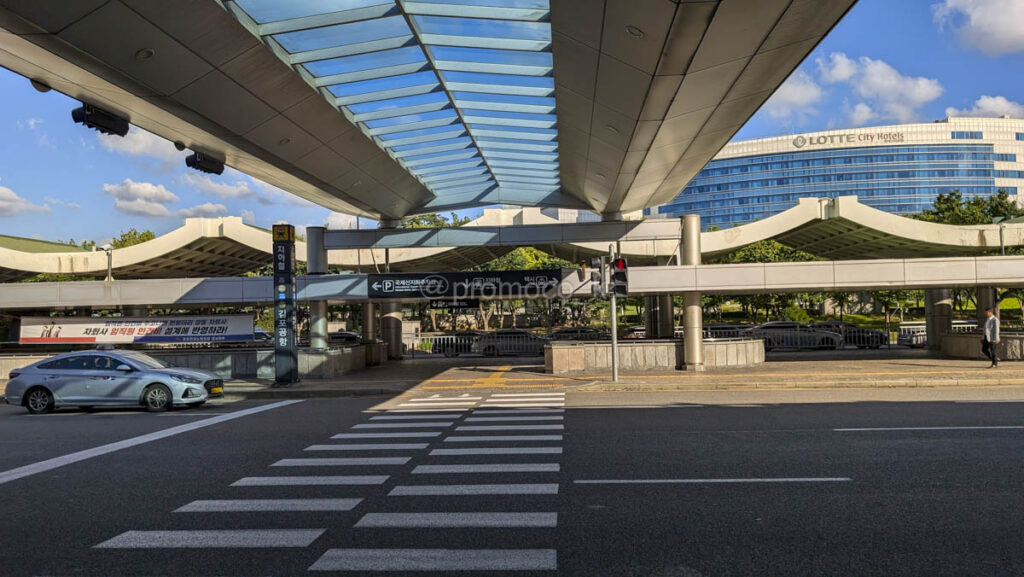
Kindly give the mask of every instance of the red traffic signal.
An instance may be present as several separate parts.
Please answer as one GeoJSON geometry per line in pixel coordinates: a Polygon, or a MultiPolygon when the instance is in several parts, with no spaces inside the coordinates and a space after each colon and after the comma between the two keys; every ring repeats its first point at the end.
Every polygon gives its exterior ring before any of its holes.
{"type": "Polygon", "coordinates": [[[617,296],[628,296],[628,263],[626,259],[622,257],[612,259],[611,264],[612,292],[617,296]]]}
{"type": "Polygon", "coordinates": [[[613,271],[626,271],[628,268],[628,264],[625,258],[620,257],[612,260],[611,266],[613,271]]]}

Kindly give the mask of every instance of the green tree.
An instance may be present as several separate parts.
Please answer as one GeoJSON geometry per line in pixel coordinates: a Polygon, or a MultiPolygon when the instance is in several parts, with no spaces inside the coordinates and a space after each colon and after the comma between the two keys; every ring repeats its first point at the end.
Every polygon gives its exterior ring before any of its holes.
{"type": "Polygon", "coordinates": [[[451,212],[449,217],[435,213],[430,213],[413,216],[402,222],[402,228],[428,228],[451,227],[458,227],[466,224],[472,220],[468,217],[461,217],[454,212],[451,212]]]}
{"type": "Polygon", "coordinates": [[[470,270],[481,271],[526,270],[544,270],[562,268],[575,268],[574,264],[566,260],[550,255],[532,247],[520,247],[503,256],[473,268],[470,270]]]}
{"type": "Polygon", "coordinates": [[[986,197],[977,196],[965,200],[958,189],[951,192],[939,194],[933,203],[933,208],[923,211],[914,217],[921,220],[943,224],[958,225],[970,225],[991,224],[994,218],[1013,218],[1024,215],[1024,210],[1019,209],[1005,190],[999,190],[996,194],[986,197]]]}
{"type": "Polygon", "coordinates": [[[139,231],[133,227],[126,231],[122,230],[120,236],[111,241],[112,248],[116,249],[136,245],[154,239],[156,235],[151,230],[139,231]]]}

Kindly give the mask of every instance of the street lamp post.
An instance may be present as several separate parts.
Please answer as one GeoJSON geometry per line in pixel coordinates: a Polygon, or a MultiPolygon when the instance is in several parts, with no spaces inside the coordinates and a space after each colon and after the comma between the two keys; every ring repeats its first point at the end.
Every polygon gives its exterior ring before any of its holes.
{"type": "Polygon", "coordinates": [[[112,252],[113,248],[111,244],[105,244],[100,248],[105,251],[107,258],[107,273],[104,283],[109,286],[114,280],[112,274],[112,252]]]}

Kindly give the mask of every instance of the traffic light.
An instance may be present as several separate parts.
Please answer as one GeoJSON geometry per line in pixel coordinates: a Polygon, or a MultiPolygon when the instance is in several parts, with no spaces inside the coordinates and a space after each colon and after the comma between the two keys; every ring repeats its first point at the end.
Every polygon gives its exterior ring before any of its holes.
{"type": "Polygon", "coordinates": [[[596,257],[591,259],[591,293],[596,298],[604,297],[607,293],[606,289],[605,266],[605,257],[596,257]]]}
{"type": "Polygon", "coordinates": [[[618,257],[611,260],[611,289],[613,294],[617,296],[628,296],[628,263],[625,257],[618,257]]]}

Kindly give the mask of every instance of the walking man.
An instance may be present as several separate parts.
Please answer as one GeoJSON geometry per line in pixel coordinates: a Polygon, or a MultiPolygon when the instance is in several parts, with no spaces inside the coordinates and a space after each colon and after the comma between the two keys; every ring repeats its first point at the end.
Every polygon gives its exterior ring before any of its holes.
{"type": "Polygon", "coordinates": [[[985,313],[987,317],[984,326],[984,334],[982,344],[982,353],[991,360],[991,364],[989,368],[994,368],[998,367],[998,360],[994,346],[1000,342],[999,335],[1000,326],[998,317],[995,316],[992,308],[986,308],[985,313]]]}

